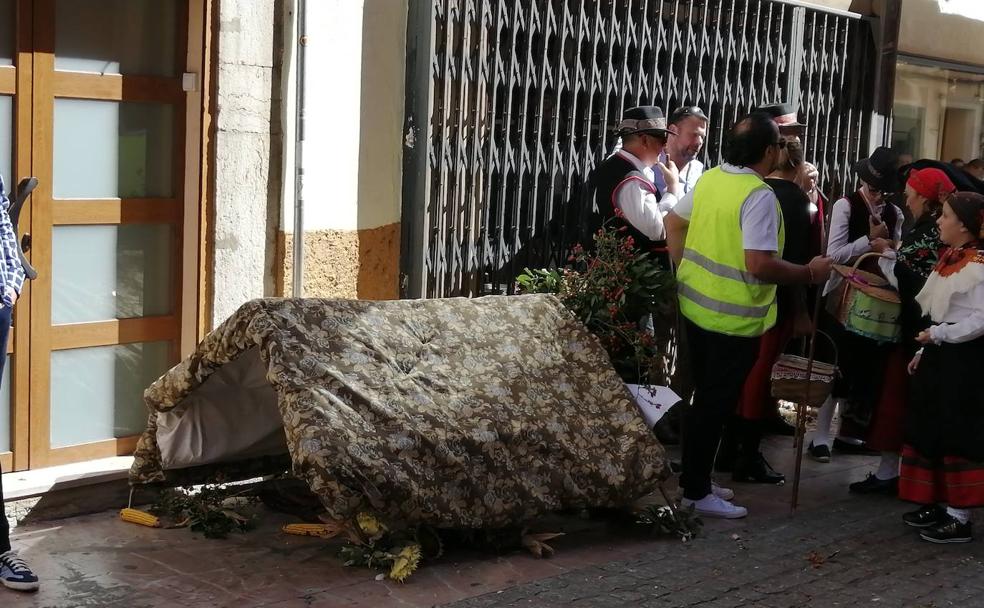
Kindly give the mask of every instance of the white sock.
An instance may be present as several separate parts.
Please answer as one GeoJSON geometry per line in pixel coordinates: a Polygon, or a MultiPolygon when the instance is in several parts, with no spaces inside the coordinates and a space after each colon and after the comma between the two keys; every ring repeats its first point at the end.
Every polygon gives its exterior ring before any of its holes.
{"type": "Polygon", "coordinates": [[[899,476],[899,454],[895,452],[882,452],[880,464],[878,469],[875,474],[875,477],[880,480],[889,480],[899,476]]]}
{"type": "Polygon", "coordinates": [[[831,443],[830,432],[831,424],[837,405],[837,401],[831,396],[829,396],[819,410],[817,418],[816,430],[814,432],[812,441],[814,445],[825,445],[830,447],[831,443]]]}
{"type": "Polygon", "coordinates": [[[970,511],[966,509],[959,509],[948,506],[946,509],[948,515],[949,515],[958,521],[959,523],[964,524],[968,522],[970,518],[970,511]]]}

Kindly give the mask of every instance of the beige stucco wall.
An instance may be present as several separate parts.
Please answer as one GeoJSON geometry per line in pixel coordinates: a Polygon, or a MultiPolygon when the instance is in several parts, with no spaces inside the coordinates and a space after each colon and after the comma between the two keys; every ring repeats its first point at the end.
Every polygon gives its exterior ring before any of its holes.
{"type": "MultiPolygon", "coordinates": [[[[306,261],[304,275],[305,297],[355,298],[375,300],[399,298],[400,223],[394,223],[386,226],[355,231],[331,230],[305,232],[306,261]]],[[[290,297],[292,293],[291,277],[293,268],[293,235],[281,232],[278,247],[283,253],[283,263],[277,277],[277,295],[290,297]]]]}
{"type": "Polygon", "coordinates": [[[984,47],[979,43],[984,37],[984,21],[957,15],[942,14],[937,0],[902,0],[902,20],[899,43],[899,51],[903,53],[984,66],[984,47]]]}

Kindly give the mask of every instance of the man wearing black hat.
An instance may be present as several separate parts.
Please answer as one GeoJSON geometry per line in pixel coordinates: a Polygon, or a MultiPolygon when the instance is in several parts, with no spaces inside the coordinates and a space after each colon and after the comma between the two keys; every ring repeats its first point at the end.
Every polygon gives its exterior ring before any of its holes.
{"type": "Polygon", "coordinates": [[[676,204],[680,190],[678,170],[672,160],[664,164],[660,159],[669,134],[675,132],[668,127],[660,108],[653,106],[639,106],[626,111],[618,129],[623,146],[599,165],[592,174],[591,186],[594,191],[594,209],[597,223],[610,222],[626,226],[638,249],[646,251],[663,249],[665,236],[662,207],[672,208],[676,204]],[[662,196],[654,183],[654,166],[668,185],[662,196]]]}
{"type": "MultiPolygon", "coordinates": [[[[686,194],[691,191],[702,174],[705,166],[696,158],[703,146],[708,128],[708,118],[698,106],[683,106],[671,113],[668,120],[668,126],[673,130],[668,138],[666,147],[660,159],[666,166],[670,160],[675,164],[679,171],[680,195],[686,194]]],[[[655,183],[662,193],[666,191],[666,184],[661,171],[655,171],[655,183]]],[[[667,207],[664,212],[670,211],[667,207]]]]}
{"type": "MultiPolygon", "coordinates": [[[[865,451],[864,443],[855,438],[863,434],[881,392],[885,366],[891,345],[848,332],[835,323],[830,323],[840,355],[839,367],[842,375],[835,384],[832,395],[819,410],[816,429],[808,449],[809,455],[821,462],[830,462],[832,447],[847,452],[865,451]],[[841,406],[840,436],[831,441],[831,421],[837,408],[841,406]]],[[[879,147],[867,158],[858,161],[853,167],[861,183],[858,189],[835,202],[832,208],[828,244],[828,255],[838,264],[850,264],[866,253],[896,248],[902,237],[903,212],[887,199],[900,190],[897,171],[898,155],[888,147],[879,147]]],[[[863,260],[860,268],[879,275],[876,257],[863,260]]],[[[824,295],[830,294],[843,280],[836,272],[826,284],[824,295]]]]}

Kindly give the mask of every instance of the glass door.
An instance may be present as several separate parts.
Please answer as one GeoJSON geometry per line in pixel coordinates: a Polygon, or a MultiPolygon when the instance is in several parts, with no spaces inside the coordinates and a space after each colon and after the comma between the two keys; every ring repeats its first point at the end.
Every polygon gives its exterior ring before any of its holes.
{"type": "MultiPolygon", "coordinates": [[[[40,181],[31,201],[32,262],[40,274],[30,292],[29,446],[31,468],[131,453],[147,419],[142,390],[177,360],[180,333],[180,261],[184,187],[185,95],[181,80],[187,44],[187,1],[178,0],[26,0],[32,11],[33,61],[31,168],[40,181]]],[[[17,367],[20,342],[15,341],[14,363],[17,367]]],[[[0,129],[5,108],[0,104],[0,129]]]]}
{"type": "MultiPolygon", "coordinates": [[[[33,16],[31,0],[0,0],[0,170],[8,197],[20,178],[31,175],[33,132],[32,124],[33,50],[33,16]]],[[[0,463],[4,471],[25,469],[29,467],[30,404],[30,319],[31,285],[25,284],[15,314],[12,330],[5,354],[6,359],[0,389],[0,463]]],[[[20,232],[29,232],[31,225],[31,210],[29,205],[20,215],[20,232]]]]}

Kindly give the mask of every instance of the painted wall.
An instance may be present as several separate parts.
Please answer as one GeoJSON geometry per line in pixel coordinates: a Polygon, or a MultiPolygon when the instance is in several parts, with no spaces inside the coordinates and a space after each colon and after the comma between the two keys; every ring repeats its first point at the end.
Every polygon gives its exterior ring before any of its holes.
{"type": "MultiPolygon", "coordinates": [[[[397,297],[402,173],[402,130],[404,111],[405,34],[408,0],[308,0],[307,7],[305,138],[302,152],[304,175],[302,187],[305,255],[304,296],[382,298],[397,297]]],[[[278,293],[290,296],[294,241],[294,126],[296,82],[294,49],[286,48],[287,77],[284,82],[284,186],[278,252],[282,260],[276,280],[278,293]]],[[[291,2],[288,19],[295,19],[291,2]]]]}
{"type": "Polygon", "coordinates": [[[984,3],[979,0],[904,0],[902,6],[902,21],[900,33],[899,50],[903,53],[978,65],[984,65],[984,48],[977,42],[984,38],[984,3]]]}

